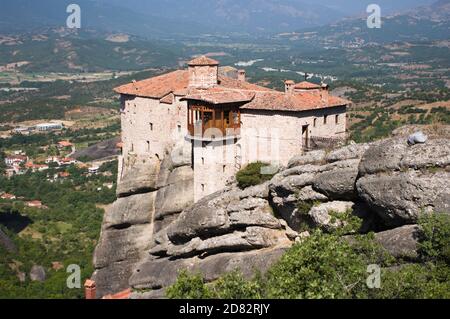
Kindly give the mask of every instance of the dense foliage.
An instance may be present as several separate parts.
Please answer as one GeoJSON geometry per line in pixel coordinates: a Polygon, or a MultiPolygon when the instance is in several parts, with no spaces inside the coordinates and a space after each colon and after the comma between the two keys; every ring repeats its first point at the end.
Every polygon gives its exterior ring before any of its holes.
{"type": "Polygon", "coordinates": [[[100,168],[101,172],[111,170],[112,175],[87,175],[85,169],[79,169],[74,166],[69,167],[70,178],[53,181],[49,181],[47,175],[52,176],[57,173],[55,169],[40,173],[31,173],[15,176],[10,179],[0,177],[0,190],[16,195],[17,199],[13,201],[0,201],[0,226],[17,247],[17,252],[7,252],[0,244],[0,298],[82,298],[84,294],[83,289],[68,289],[66,283],[67,278],[71,273],[66,272],[67,267],[73,263],[81,267],[81,283],[93,273],[92,256],[99,234],[104,210],[99,205],[110,203],[115,200],[115,188],[102,187],[104,183],[111,183],[115,181],[115,174],[117,170],[117,163],[107,163],[100,168]],[[43,266],[47,274],[47,279],[43,282],[31,282],[29,273],[34,264],[43,266]],[[39,200],[49,208],[30,208],[23,203],[30,200],[39,200]],[[21,275],[26,275],[24,282],[18,279],[21,275]]]}
{"type": "Polygon", "coordinates": [[[264,174],[264,168],[268,168],[269,164],[264,163],[260,162],[250,163],[237,173],[236,177],[239,187],[242,189],[252,186],[258,185],[262,183],[271,179],[275,174],[264,174]]]}
{"type": "Polygon", "coordinates": [[[450,270],[448,262],[448,242],[450,227],[449,215],[438,215],[421,220],[421,235],[420,244],[422,253],[418,263],[406,264],[392,256],[374,241],[373,234],[358,236],[352,242],[335,234],[325,234],[319,231],[314,232],[312,236],[300,243],[294,245],[264,276],[258,275],[253,280],[246,280],[237,272],[233,272],[212,283],[205,284],[200,275],[191,276],[185,272],[181,273],[177,283],[168,289],[168,298],[182,298],[195,296],[197,298],[312,298],[390,298],[450,298],[450,270]],[[368,265],[378,265],[381,269],[381,288],[371,288],[366,284],[370,274],[368,265]]]}

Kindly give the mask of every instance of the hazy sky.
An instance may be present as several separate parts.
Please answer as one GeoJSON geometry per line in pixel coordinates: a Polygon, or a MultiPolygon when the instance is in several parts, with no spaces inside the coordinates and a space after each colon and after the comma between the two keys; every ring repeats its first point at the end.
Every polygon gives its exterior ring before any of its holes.
{"type": "MultiPolygon", "coordinates": [[[[423,5],[430,5],[438,0],[319,0],[321,1],[313,0],[274,0],[284,4],[288,2],[295,3],[303,3],[324,5],[346,14],[347,15],[353,15],[365,13],[365,10],[369,4],[378,4],[385,13],[389,13],[406,10],[412,8],[423,5]]],[[[121,0],[94,0],[125,6],[139,10],[139,8],[145,8],[150,9],[156,1],[159,5],[163,4],[165,0],[129,0],[125,1],[121,0]]],[[[212,0],[202,0],[205,1],[214,1],[212,0]]],[[[242,0],[243,3],[248,0],[242,0]]],[[[221,1],[226,2],[226,0],[221,1]]]]}

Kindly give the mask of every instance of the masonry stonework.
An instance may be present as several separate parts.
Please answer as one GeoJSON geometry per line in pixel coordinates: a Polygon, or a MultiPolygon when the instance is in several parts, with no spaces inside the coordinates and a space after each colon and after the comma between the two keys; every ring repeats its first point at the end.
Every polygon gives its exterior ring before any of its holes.
{"type": "Polygon", "coordinates": [[[116,88],[116,92],[121,93],[121,111],[123,154],[118,168],[122,173],[129,165],[130,158],[144,158],[162,160],[167,157],[174,148],[181,149],[189,153],[194,171],[194,193],[195,201],[222,189],[235,180],[236,173],[247,164],[258,161],[265,162],[284,167],[292,157],[302,152],[314,138],[323,138],[344,139],[346,134],[346,110],[350,102],[330,95],[327,86],[304,82],[296,84],[292,81],[286,81],[286,92],[279,92],[246,82],[244,72],[231,78],[219,74],[218,62],[205,57],[200,57],[188,63],[188,71],[178,71],[116,88]],[[196,128],[200,128],[200,132],[194,136],[189,125],[196,128]]]}

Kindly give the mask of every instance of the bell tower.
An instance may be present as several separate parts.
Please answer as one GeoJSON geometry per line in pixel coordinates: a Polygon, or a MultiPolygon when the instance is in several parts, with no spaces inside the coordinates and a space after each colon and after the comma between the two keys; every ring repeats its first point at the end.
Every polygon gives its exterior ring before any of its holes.
{"type": "Polygon", "coordinates": [[[206,89],[216,86],[218,83],[218,72],[219,62],[215,60],[209,58],[205,56],[201,56],[193,60],[188,63],[189,81],[189,87],[193,88],[206,89]]]}

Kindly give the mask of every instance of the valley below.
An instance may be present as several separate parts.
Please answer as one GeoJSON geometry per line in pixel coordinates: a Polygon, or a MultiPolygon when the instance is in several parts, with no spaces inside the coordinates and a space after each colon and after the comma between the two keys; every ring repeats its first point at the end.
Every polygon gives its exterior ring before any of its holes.
{"type": "Polygon", "coordinates": [[[87,26],[80,29],[66,29],[59,16],[43,20],[39,10],[21,25],[4,16],[0,27],[0,298],[85,299],[82,285],[88,278],[96,281],[98,298],[125,292],[129,298],[362,298],[450,298],[449,242],[450,96],[450,26],[448,1],[440,1],[385,16],[381,29],[369,29],[361,17],[346,17],[332,8],[310,5],[295,13],[306,18],[303,24],[293,18],[285,22],[286,8],[278,10],[270,0],[263,4],[278,14],[273,20],[243,13],[229,29],[215,24],[230,18],[229,8],[215,7],[207,27],[180,15],[180,27],[167,17],[147,16],[112,3],[110,10],[95,15],[104,4],[92,7],[87,26]],[[286,80],[329,85],[332,94],[352,101],[347,111],[347,141],[341,146],[299,155],[269,178],[250,176],[258,182],[245,188],[236,180],[222,191],[195,203],[191,195],[193,180],[190,154],[158,163],[137,157],[134,166],[118,169],[122,150],[121,101],[113,88],[184,68],[193,57],[204,55],[219,61],[224,75],[245,69],[247,81],[283,92],[286,80]],[[383,289],[369,289],[366,284],[367,266],[376,264],[382,268],[383,289]],[[70,289],[66,283],[70,264],[81,267],[81,287],[70,289]],[[427,143],[408,145],[408,135],[421,131],[427,135],[427,143]],[[329,13],[318,23],[317,11],[329,13]]]}

